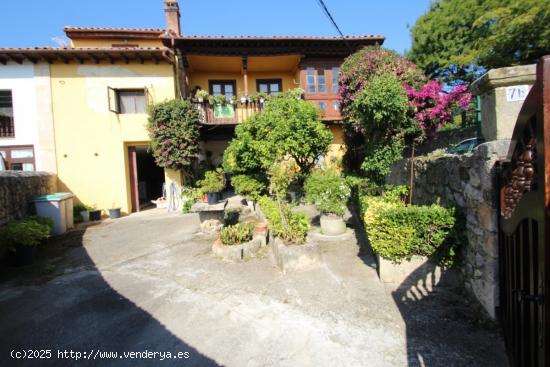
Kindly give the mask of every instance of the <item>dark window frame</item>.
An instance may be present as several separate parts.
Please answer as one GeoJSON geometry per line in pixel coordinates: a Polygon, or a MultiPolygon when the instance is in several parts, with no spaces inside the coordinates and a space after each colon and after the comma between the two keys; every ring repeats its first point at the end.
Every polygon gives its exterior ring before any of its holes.
{"type": "Polygon", "coordinates": [[[267,94],[272,94],[271,88],[271,84],[278,84],[279,89],[278,93],[282,93],[283,92],[282,87],[282,79],[275,78],[273,79],[257,79],[256,82],[256,92],[260,94],[260,84],[267,84],[268,88],[268,90],[267,94]]]}
{"type": "Polygon", "coordinates": [[[0,92],[9,92],[9,99],[11,104],[12,114],[11,116],[7,116],[4,120],[4,117],[0,118],[0,138],[15,138],[15,121],[13,99],[13,91],[8,89],[4,90],[0,90],[0,92]]]}
{"type": "Polygon", "coordinates": [[[225,80],[219,79],[221,80],[210,80],[208,81],[209,85],[209,93],[210,95],[214,95],[213,89],[213,85],[216,84],[221,84],[222,88],[222,95],[226,95],[225,90],[225,85],[232,85],[233,89],[233,96],[237,96],[237,89],[236,80],[232,80],[228,79],[229,80],[225,80]]]}
{"type": "Polygon", "coordinates": [[[6,156],[4,159],[6,166],[6,170],[12,170],[12,166],[15,164],[19,164],[23,165],[24,164],[29,163],[33,164],[33,171],[36,171],[36,159],[34,145],[15,145],[11,146],[0,146],[0,151],[6,151],[6,156]],[[32,150],[33,158],[12,158],[12,150],[28,150],[32,150]]]}

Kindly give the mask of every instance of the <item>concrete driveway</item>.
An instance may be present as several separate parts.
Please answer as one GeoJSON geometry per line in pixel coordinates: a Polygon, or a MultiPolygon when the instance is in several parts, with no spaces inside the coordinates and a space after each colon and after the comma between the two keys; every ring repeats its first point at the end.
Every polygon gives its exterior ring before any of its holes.
{"type": "Polygon", "coordinates": [[[66,365],[133,366],[137,365],[216,366],[504,366],[506,362],[500,337],[493,325],[482,323],[462,296],[444,290],[410,300],[404,296],[406,290],[389,290],[379,281],[368,248],[360,246],[362,236],[350,232],[346,238],[337,242],[322,242],[324,265],[305,271],[283,274],[275,267],[268,247],[257,258],[243,263],[227,263],[212,257],[210,249],[214,236],[200,233],[196,215],[169,214],[155,209],[71,233],[55,241],[43,255],[46,259],[28,268],[2,270],[0,288],[0,365],[62,366],[66,365]],[[29,353],[42,359],[14,358],[29,353]]]}

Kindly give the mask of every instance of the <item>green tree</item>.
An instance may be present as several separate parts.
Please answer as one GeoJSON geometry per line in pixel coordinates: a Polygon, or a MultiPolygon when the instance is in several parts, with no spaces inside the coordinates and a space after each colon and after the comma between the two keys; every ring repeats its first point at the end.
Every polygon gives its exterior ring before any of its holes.
{"type": "Polygon", "coordinates": [[[200,135],[199,130],[199,118],[197,110],[188,100],[172,100],[153,105],[149,109],[149,116],[148,129],[151,142],[150,147],[156,162],[159,166],[182,171],[187,177],[192,177],[191,169],[196,159],[200,135]]]}
{"type": "Polygon", "coordinates": [[[453,84],[473,81],[485,69],[514,65],[533,63],[540,57],[550,52],[550,0],[438,0],[432,4],[429,11],[418,19],[412,30],[412,47],[407,57],[424,70],[429,76],[453,84]]]}
{"type": "Polygon", "coordinates": [[[235,138],[231,142],[224,154],[224,167],[226,171],[236,174],[245,174],[262,173],[265,178],[267,173],[274,163],[285,158],[293,158],[303,175],[310,171],[318,157],[325,154],[332,139],[332,135],[329,129],[321,122],[318,111],[312,104],[297,98],[295,92],[291,91],[271,98],[266,103],[263,111],[256,114],[237,126],[235,138]]]}

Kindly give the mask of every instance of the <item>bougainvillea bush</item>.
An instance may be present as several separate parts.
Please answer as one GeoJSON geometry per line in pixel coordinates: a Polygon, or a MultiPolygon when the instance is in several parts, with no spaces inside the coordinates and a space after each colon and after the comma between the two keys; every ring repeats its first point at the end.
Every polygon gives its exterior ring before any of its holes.
{"type": "Polygon", "coordinates": [[[199,118],[197,109],[188,100],[173,100],[156,104],[150,107],[149,112],[148,130],[151,141],[150,147],[156,162],[159,166],[182,171],[187,174],[190,174],[190,170],[196,159],[199,149],[199,118]]]}
{"type": "Polygon", "coordinates": [[[458,87],[449,93],[444,93],[442,85],[435,81],[429,81],[416,66],[405,58],[393,52],[376,46],[365,48],[348,57],[343,64],[339,84],[343,115],[345,119],[345,135],[348,149],[345,161],[349,169],[353,171],[360,169],[373,181],[382,184],[392,164],[402,158],[401,152],[406,140],[414,143],[434,136],[436,130],[451,119],[453,111],[457,109],[467,109],[471,97],[466,91],[466,87],[458,87]]]}

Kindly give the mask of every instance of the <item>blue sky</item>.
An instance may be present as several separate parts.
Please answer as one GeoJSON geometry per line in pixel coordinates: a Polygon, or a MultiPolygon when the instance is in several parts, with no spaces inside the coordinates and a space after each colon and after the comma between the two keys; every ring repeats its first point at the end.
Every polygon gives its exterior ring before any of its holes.
{"type": "MultiPolygon", "coordinates": [[[[10,1],[4,0],[0,16],[0,47],[56,46],[52,38],[65,36],[62,30],[65,25],[80,26],[163,28],[165,23],[162,8],[162,0],[30,0],[10,1]]],[[[243,0],[233,1],[211,0],[180,0],[180,7],[182,15],[182,29],[185,34],[237,35],[337,35],[335,30],[320,8],[316,0],[243,0]]],[[[324,0],[344,34],[381,34],[386,36],[385,46],[402,53],[410,47],[410,32],[406,25],[413,25],[417,17],[426,12],[429,7],[430,0],[324,0]]]]}

